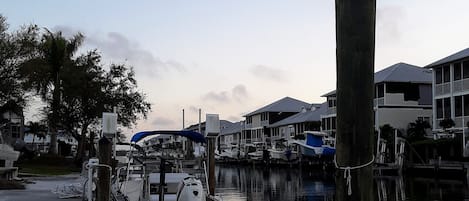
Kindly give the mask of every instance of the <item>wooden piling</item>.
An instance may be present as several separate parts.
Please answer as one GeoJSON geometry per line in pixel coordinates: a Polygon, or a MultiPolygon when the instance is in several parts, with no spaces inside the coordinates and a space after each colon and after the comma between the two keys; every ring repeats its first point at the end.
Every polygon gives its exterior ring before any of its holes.
{"type": "MultiPolygon", "coordinates": [[[[373,76],[374,68],[376,0],[336,0],[336,41],[337,47],[336,51],[337,57],[337,123],[336,146],[337,152],[336,156],[338,165],[342,167],[351,167],[363,165],[369,163],[373,157],[373,134],[373,116],[374,80],[373,76]]],[[[340,169],[336,177],[336,200],[341,201],[369,201],[373,200],[373,183],[372,166],[370,165],[362,168],[350,170],[351,176],[351,194],[349,196],[347,182],[344,178],[344,170],[340,169]]]]}
{"type": "MultiPolygon", "coordinates": [[[[108,168],[104,167],[99,167],[98,175],[97,198],[98,201],[109,201],[110,199],[110,171],[108,168]]],[[[103,137],[98,141],[99,147],[99,158],[100,164],[102,164],[111,165],[112,143],[110,140],[105,137],[103,137]]]]}
{"type": "Polygon", "coordinates": [[[208,178],[209,185],[208,183],[209,191],[210,195],[213,196],[215,195],[215,156],[214,158],[215,152],[215,137],[208,137],[208,151],[209,169],[208,167],[209,175],[209,180],[208,178]]]}

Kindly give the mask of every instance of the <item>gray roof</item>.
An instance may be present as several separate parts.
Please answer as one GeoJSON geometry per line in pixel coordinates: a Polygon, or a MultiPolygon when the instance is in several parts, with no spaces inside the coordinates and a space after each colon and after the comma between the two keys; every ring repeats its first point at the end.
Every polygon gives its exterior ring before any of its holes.
{"type": "Polygon", "coordinates": [[[321,121],[320,115],[322,115],[326,113],[328,105],[326,101],[314,110],[307,110],[291,116],[275,123],[269,126],[270,127],[274,127],[290,125],[298,123],[309,122],[317,121],[321,121]]]}
{"type": "Polygon", "coordinates": [[[250,116],[261,113],[266,112],[300,112],[302,108],[302,107],[307,108],[311,106],[311,104],[302,101],[289,97],[285,97],[283,98],[263,107],[245,115],[243,116],[250,116]]]}
{"type": "MultiPolygon", "coordinates": [[[[388,67],[375,73],[374,76],[374,84],[381,83],[397,82],[406,83],[411,83],[432,84],[432,72],[428,69],[427,69],[401,62],[388,67]]],[[[321,96],[326,97],[337,94],[335,90],[321,96]]]]}
{"type": "Polygon", "coordinates": [[[238,122],[232,123],[226,127],[221,129],[220,135],[224,135],[231,134],[239,133],[243,127],[243,122],[242,121],[238,122]]]}
{"type": "Polygon", "coordinates": [[[469,57],[469,48],[467,48],[465,49],[460,51],[444,58],[430,64],[424,67],[426,68],[430,68],[434,67],[438,65],[444,64],[458,60],[463,59],[467,57],[469,57]]]}

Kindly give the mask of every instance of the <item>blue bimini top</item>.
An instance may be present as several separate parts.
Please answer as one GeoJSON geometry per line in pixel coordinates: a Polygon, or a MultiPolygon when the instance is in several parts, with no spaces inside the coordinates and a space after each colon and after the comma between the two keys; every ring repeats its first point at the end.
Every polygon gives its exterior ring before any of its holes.
{"type": "Polygon", "coordinates": [[[133,135],[131,139],[131,142],[137,142],[148,136],[155,135],[171,135],[182,136],[187,138],[197,143],[206,143],[206,139],[205,139],[204,135],[201,134],[197,132],[185,130],[178,131],[164,130],[160,130],[156,131],[145,131],[139,132],[133,135]]]}

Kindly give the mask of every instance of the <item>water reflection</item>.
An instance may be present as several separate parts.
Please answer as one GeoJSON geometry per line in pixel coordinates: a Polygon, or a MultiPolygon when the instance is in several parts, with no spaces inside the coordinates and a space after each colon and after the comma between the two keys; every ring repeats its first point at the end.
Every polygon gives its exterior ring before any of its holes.
{"type": "MultiPolygon", "coordinates": [[[[272,201],[276,200],[283,201],[293,200],[298,201],[334,201],[335,188],[334,175],[330,174],[325,174],[318,170],[303,170],[296,168],[276,168],[244,166],[229,166],[225,165],[216,167],[217,185],[217,194],[221,195],[224,201],[272,201]]],[[[375,200],[380,201],[426,201],[430,200],[441,201],[469,201],[469,190],[465,179],[443,179],[427,178],[405,177],[378,177],[374,181],[375,200]]]]}
{"type": "Polygon", "coordinates": [[[219,166],[216,171],[217,177],[217,192],[221,194],[224,201],[231,201],[245,200],[249,201],[272,200],[287,200],[332,201],[335,190],[333,175],[321,173],[320,171],[303,171],[297,168],[280,168],[258,167],[247,167],[219,166]]]}

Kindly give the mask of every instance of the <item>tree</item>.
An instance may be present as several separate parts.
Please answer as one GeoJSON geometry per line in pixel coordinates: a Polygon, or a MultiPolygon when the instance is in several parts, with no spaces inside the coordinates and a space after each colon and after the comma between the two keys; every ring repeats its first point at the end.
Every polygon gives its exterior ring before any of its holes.
{"type": "Polygon", "coordinates": [[[78,57],[72,67],[64,69],[64,75],[62,85],[62,106],[60,112],[61,121],[64,128],[73,133],[81,133],[76,137],[79,141],[78,152],[76,159],[77,162],[81,162],[84,156],[87,134],[90,126],[97,127],[102,116],[102,113],[112,111],[114,107],[120,108],[117,111],[119,123],[125,127],[129,127],[135,124],[141,115],[145,118],[150,108],[150,104],[145,101],[145,95],[137,90],[137,85],[132,68],[122,65],[111,65],[109,71],[105,71],[101,61],[101,55],[95,50],[94,50],[78,57]]]}
{"type": "Polygon", "coordinates": [[[35,48],[38,42],[38,28],[34,25],[24,26],[17,31],[12,33],[8,32],[8,25],[4,16],[0,15],[0,106],[7,110],[14,110],[19,108],[6,108],[3,106],[18,106],[22,110],[26,101],[25,93],[22,87],[21,78],[18,71],[19,66],[26,60],[33,57],[35,54],[35,48]]]}
{"type": "Polygon", "coordinates": [[[444,119],[439,122],[439,126],[443,128],[444,132],[445,131],[450,128],[455,126],[455,122],[451,119],[449,118],[445,118],[447,119],[444,119]]]}
{"type": "Polygon", "coordinates": [[[410,142],[414,142],[420,140],[425,139],[426,131],[428,129],[431,127],[429,123],[427,121],[423,121],[423,120],[418,119],[414,122],[409,123],[407,131],[407,135],[408,139],[410,142]]]}
{"type": "Polygon", "coordinates": [[[48,105],[48,110],[49,112],[47,116],[49,128],[51,132],[51,143],[49,152],[53,154],[57,154],[57,131],[59,127],[59,119],[60,121],[59,111],[61,107],[61,88],[62,76],[61,72],[66,68],[74,64],[73,57],[83,41],[83,35],[79,33],[68,39],[64,37],[60,31],[55,33],[53,33],[46,29],[46,31],[42,36],[40,43],[37,48],[37,56],[25,62],[21,69],[22,74],[26,79],[25,85],[30,89],[33,89],[48,105]]]}
{"type": "Polygon", "coordinates": [[[34,152],[35,150],[34,146],[35,144],[35,140],[36,136],[40,138],[45,138],[47,133],[47,129],[45,125],[40,122],[35,122],[29,121],[27,125],[28,131],[27,129],[26,133],[29,133],[33,135],[32,148],[34,152]]]}

